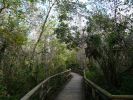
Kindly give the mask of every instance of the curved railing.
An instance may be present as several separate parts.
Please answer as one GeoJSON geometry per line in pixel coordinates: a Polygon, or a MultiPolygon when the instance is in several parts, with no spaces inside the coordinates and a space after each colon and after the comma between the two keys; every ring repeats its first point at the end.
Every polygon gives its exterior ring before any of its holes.
{"type": "Polygon", "coordinates": [[[86,78],[86,75],[84,70],[84,79],[85,93],[87,99],[90,100],[133,100],[133,95],[113,95],[104,89],[103,89],[91,81],[86,78]]]}
{"type": "Polygon", "coordinates": [[[19,100],[46,100],[48,96],[50,93],[50,92],[53,93],[51,92],[57,89],[62,85],[65,83],[63,82],[65,82],[70,78],[70,74],[71,70],[67,70],[67,71],[62,72],[54,75],[50,77],[49,77],[43,81],[34,88],[23,97],[19,100]]]}

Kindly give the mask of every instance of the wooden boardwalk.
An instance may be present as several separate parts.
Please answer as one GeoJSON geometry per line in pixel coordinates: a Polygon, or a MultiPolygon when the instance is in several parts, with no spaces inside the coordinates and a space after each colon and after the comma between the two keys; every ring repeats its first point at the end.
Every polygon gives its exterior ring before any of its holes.
{"type": "Polygon", "coordinates": [[[63,89],[57,96],[55,99],[56,100],[84,100],[84,95],[82,83],[82,78],[83,80],[82,76],[79,75],[75,73],[71,73],[73,77],[72,78],[68,83],[67,85],[66,83],[66,85],[63,89]]]}

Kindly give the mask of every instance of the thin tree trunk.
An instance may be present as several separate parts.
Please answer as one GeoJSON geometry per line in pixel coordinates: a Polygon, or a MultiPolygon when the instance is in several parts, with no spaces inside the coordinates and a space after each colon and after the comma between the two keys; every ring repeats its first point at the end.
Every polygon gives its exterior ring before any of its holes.
{"type": "Polygon", "coordinates": [[[34,46],[33,50],[33,54],[32,54],[34,58],[34,55],[36,48],[38,44],[41,39],[43,33],[45,29],[46,24],[50,13],[52,9],[56,2],[56,0],[51,6],[49,9],[43,24],[42,27],[42,29],[37,40],[37,41],[34,46]]]}

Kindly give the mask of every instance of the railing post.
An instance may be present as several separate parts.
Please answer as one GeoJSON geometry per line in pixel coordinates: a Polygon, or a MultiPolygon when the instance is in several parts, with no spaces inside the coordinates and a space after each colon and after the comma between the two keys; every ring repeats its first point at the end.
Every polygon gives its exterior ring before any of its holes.
{"type": "Polygon", "coordinates": [[[94,99],[95,100],[96,100],[95,90],[92,88],[92,96],[94,99]]]}

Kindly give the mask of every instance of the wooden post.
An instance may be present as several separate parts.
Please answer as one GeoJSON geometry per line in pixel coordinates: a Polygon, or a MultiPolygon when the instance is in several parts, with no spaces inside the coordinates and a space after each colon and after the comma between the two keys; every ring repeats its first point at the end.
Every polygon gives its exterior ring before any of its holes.
{"type": "Polygon", "coordinates": [[[98,100],[96,98],[96,94],[94,89],[92,87],[92,97],[96,100],[98,100]]]}

